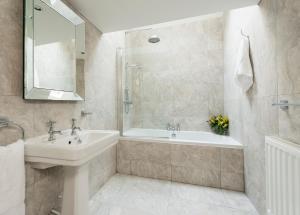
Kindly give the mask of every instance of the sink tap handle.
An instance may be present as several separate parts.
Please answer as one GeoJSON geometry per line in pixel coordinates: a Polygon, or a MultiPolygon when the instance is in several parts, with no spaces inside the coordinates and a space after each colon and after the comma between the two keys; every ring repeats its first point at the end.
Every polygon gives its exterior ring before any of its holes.
{"type": "Polygon", "coordinates": [[[76,135],[76,130],[80,130],[81,132],[81,128],[78,126],[76,126],[76,121],[78,121],[74,118],[72,118],[71,134],[72,135],[76,135]]]}
{"type": "Polygon", "coordinates": [[[47,123],[47,126],[51,127],[57,122],[55,121],[49,120],[47,123]]]}
{"type": "Polygon", "coordinates": [[[52,141],[55,140],[55,136],[53,135],[58,134],[62,135],[62,132],[58,130],[56,130],[58,131],[54,130],[54,124],[57,122],[49,120],[47,124],[49,128],[48,132],[49,134],[49,136],[48,141],[52,141]]]}

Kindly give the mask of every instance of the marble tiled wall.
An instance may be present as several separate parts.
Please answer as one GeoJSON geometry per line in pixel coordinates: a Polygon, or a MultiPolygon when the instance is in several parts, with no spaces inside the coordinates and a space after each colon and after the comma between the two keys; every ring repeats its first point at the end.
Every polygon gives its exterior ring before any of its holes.
{"type": "Polygon", "coordinates": [[[175,181],[185,183],[226,189],[240,191],[244,191],[244,163],[243,150],[239,149],[231,149],[212,147],[179,144],[161,143],[146,141],[121,140],[117,146],[117,169],[119,173],[151,178],[175,181]]]}
{"type": "Polygon", "coordinates": [[[300,75],[299,71],[300,43],[300,5],[298,0],[262,0],[259,6],[244,8],[230,11],[225,16],[225,35],[224,48],[225,52],[224,61],[225,68],[224,85],[224,106],[225,112],[231,120],[230,134],[236,139],[245,144],[245,172],[246,192],[261,214],[265,215],[265,170],[264,137],[267,135],[279,135],[295,142],[300,143],[300,126],[299,122],[300,118],[300,109],[293,107],[288,111],[282,111],[276,107],[272,107],[272,103],[282,99],[287,99],[291,102],[295,102],[299,101],[299,85],[300,75]],[[250,36],[250,41],[252,61],[254,69],[255,81],[254,85],[250,91],[245,94],[241,92],[234,82],[234,74],[241,29],[250,36]]]}
{"type": "Polygon", "coordinates": [[[272,102],[276,102],[277,98],[277,80],[275,60],[276,54],[276,5],[273,0],[263,0],[260,5],[231,11],[227,13],[225,18],[224,65],[225,76],[224,77],[224,108],[231,121],[230,130],[230,135],[245,145],[245,178],[246,192],[261,214],[263,215],[265,211],[265,170],[264,139],[265,135],[272,135],[278,133],[278,109],[271,106],[272,102]],[[234,77],[237,54],[241,37],[240,33],[241,29],[250,36],[252,62],[254,67],[255,83],[248,93],[242,93],[235,83],[234,77]]]}
{"type": "Polygon", "coordinates": [[[142,69],[128,69],[132,91],[131,93],[133,104],[131,108],[132,123],[131,127],[140,128],[149,128],[164,129],[167,123],[181,123],[182,130],[208,130],[207,121],[209,115],[223,113],[223,18],[222,14],[213,14],[196,21],[178,24],[173,24],[169,26],[161,26],[146,30],[131,31],[126,33],[126,58],[129,65],[138,64],[142,69]],[[154,34],[159,35],[161,42],[154,44],[148,43],[148,38],[154,34]]]}
{"type": "MultiPolygon", "coordinates": [[[[100,129],[116,129],[116,103],[114,99],[116,96],[116,91],[115,52],[116,48],[124,44],[124,34],[120,32],[108,34],[103,34],[96,29],[93,25],[87,22],[86,31],[86,38],[87,58],[85,64],[85,76],[86,88],[85,90],[86,102],[66,102],[26,101],[22,99],[23,81],[23,1],[19,0],[0,0],[0,111],[0,116],[6,116],[25,127],[26,137],[30,137],[47,133],[46,122],[50,119],[57,121],[56,129],[66,129],[71,127],[71,118],[77,118],[81,127],[85,128],[100,129]],[[94,113],[86,118],[80,118],[80,112],[83,108],[94,113]]],[[[56,197],[61,193],[63,184],[63,170],[59,167],[47,170],[39,171],[32,169],[29,164],[26,164],[26,215],[47,215],[52,207],[59,207],[59,201],[56,197]]],[[[91,194],[105,182],[116,170],[115,158],[116,154],[116,148],[112,148],[104,155],[99,157],[92,161],[90,168],[91,194]],[[100,171],[106,174],[100,176],[100,171]]],[[[14,141],[19,138],[20,132],[15,129],[1,129],[0,136],[0,145],[14,141]]]]}
{"type": "MultiPolygon", "coordinates": [[[[278,78],[278,90],[279,100],[288,100],[292,103],[300,103],[300,27],[300,4],[299,0],[277,0],[278,9],[277,12],[277,49],[278,49],[276,57],[278,78]]],[[[279,135],[284,138],[288,139],[299,144],[300,144],[300,107],[290,107],[289,111],[279,111],[279,135]]]]}

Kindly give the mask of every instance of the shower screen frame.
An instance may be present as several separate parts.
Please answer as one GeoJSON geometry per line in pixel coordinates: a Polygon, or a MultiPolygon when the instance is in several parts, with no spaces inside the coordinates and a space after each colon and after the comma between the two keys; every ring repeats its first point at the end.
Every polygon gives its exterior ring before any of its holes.
{"type": "Polygon", "coordinates": [[[117,60],[116,59],[117,64],[116,65],[117,69],[116,73],[117,71],[117,127],[120,132],[120,136],[123,136],[123,127],[124,129],[123,122],[124,124],[123,117],[124,106],[123,99],[124,101],[123,90],[123,85],[124,87],[123,78],[124,72],[123,72],[125,69],[125,50],[122,48],[117,48],[117,52],[116,56],[117,60]]]}

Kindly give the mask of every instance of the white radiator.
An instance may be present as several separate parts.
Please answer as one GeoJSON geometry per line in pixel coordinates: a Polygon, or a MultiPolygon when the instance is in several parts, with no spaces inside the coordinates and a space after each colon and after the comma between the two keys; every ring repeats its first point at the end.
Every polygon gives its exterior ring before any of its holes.
{"type": "Polygon", "coordinates": [[[295,144],[289,141],[284,140],[276,137],[266,137],[266,174],[267,196],[267,207],[268,215],[300,215],[300,145],[295,144]]]}

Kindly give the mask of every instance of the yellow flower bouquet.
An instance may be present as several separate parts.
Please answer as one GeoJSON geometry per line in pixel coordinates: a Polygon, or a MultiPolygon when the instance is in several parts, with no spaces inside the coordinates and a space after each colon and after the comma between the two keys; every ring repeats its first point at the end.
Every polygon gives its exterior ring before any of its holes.
{"type": "Polygon", "coordinates": [[[220,114],[220,115],[215,116],[211,116],[209,120],[207,121],[210,127],[214,133],[221,135],[228,135],[229,131],[229,120],[227,116],[224,116],[220,114]]]}

